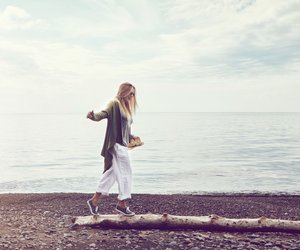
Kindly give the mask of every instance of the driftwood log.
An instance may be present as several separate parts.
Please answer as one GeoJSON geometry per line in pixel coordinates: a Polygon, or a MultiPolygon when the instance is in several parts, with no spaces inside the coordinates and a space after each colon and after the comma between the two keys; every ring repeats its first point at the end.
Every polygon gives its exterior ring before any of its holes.
{"type": "Polygon", "coordinates": [[[247,218],[239,219],[227,218],[216,215],[202,216],[178,216],[166,214],[161,215],[159,214],[140,214],[130,217],[119,215],[106,215],[82,216],[73,218],[74,227],[81,225],[105,228],[132,229],[194,229],[228,231],[274,231],[295,232],[300,233],[300,221],[296,221],[275,219],[270,219],[265,217],[255,218],[247,218]]]}

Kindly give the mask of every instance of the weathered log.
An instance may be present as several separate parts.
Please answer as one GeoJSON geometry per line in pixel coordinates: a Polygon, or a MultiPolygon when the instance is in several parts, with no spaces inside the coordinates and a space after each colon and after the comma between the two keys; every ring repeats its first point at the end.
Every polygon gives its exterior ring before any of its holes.
{"type": "Polygon", "coordinates": [[[255,218],[244,218],[240,219],[232,218],[227,218],[216,215],[202,216],[180,216],[165,214],[162,215],[158,214],[139,214],[132,217],[128,217],[120,215],[112,215],[81,216],[73,218],[74,226],[84,225],[87,226],[94,226],[104,228],[133,229],[195,229],[210,230],[233,231],[273,231],[296,232],[300,233],[300,221],[296,221],[275,219],[270,219],[265,217],[255,218]]]}

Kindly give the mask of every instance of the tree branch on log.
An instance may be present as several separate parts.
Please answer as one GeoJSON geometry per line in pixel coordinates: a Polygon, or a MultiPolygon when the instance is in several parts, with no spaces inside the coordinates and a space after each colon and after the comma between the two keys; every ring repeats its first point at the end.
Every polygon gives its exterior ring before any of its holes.
{"type": "Polygon", "coordinates": [[[232,218],[227,218],[216,215],[202,216],[181,216],[171,215],[164,213],[163,215],[157,214],[139,214],[132,217],[128,217],[121,215],[106,215],[82,216],[73,218],[74,227],[81,225],[90,226],[94,226],[104,228],[133,229],[194,229],[226,231],[273,231],[296,232],[300,233],[300,221],[296,221],[275,219],[270,219],[265,217],[255,218],[244,218],[240,219],[232,218]]]}

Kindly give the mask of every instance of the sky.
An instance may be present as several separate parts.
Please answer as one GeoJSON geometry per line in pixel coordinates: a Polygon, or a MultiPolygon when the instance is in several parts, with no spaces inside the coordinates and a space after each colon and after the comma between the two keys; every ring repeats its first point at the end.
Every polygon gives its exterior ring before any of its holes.
{"type": "Polygon", "coordinates": [[[0,5],[0,113],[81,113],[104,108],[109,100],[115,97],[119,85],[123,82],[129,82],[136,86],[139,108],[138,112],[300,112],[300,0],[294,0],[123,0],[1,0],[0,5]]]}

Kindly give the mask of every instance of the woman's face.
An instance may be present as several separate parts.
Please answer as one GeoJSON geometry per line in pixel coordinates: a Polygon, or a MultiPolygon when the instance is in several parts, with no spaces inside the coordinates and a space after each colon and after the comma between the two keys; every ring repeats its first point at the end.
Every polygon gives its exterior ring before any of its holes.
{"type": "Polygon", "coordinates": [[[136,89],[132,88],[129,94],[129,100],[133,100],[135,97],[135,90],[136,89]]]}

